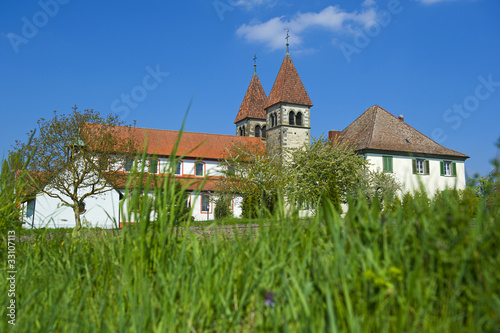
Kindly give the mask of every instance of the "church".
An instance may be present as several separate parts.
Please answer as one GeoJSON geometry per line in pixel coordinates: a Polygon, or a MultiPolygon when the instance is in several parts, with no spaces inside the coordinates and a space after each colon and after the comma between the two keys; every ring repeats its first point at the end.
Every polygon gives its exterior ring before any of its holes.
{"type": "MultiPolygon", "coordinates": [[[[179,181],[188,183],[189,203],[192,207],[195,220],[213,220],[214,204],[212,199],[216,182],[223,174],[219,164],[226,155],[226,149],[234,144],[250,144],[259,146],[272,154],[281,154],[284,149],[299,148],[310,143],[311,111],[313,104],[290,56],[287,42],[287,51],[269,95],[265,93],[254,66],[254,72],[234,122],[236,135],[227,135],[184,132],[176,156],[182,157],[174,168],[175,178],[179,181]],[[200,193],[199,187],[203,179],[207,179],[200,193]]],[[[469,156],[440,145],[406,123],[403,116],[395,116],[377,105],[370,107],[342,131],[333,129],[327,133],[331,142],[340,141],[353,145],[358,153],[370,162],[370,168],[382,170],[395,176],[401,184],[403,193],[416,191],[422,184],[430,195],[447,188],[464,189],[466,184],[464,163],[469,156]]],[[[109,184],[109,191],[104,194],[87,197],[82,218],[84,225],[92,227],[111,228],[122,226],[123,220],[118,203],[123,200],[127,175],[132,169],[131,163],[124,163],[122,179],[109,184]]],[[[47,195],[41,193],[23,204],[25,228],[54,227],[70,228],[75,226],[73,210],[47,195]]],[[[156,158],[149,161],[147,172],[162,175],[169,167],[169,158],[179,132],[168,130],[133,128],[135,137],[143,142],[147,137],[146,155],[156,158]]],[[[236,217],[241,215],[241,198],[235,198],[230,207],[236,217]]]]}

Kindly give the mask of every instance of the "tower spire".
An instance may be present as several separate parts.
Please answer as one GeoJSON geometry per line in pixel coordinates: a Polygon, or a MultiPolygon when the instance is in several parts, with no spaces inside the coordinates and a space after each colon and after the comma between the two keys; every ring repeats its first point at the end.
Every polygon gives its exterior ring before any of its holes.
{"type": "Polygon", "coordinates": [[[253,56],[254,64],[254,75],[257,75],[256,70],[257,65],[256,64],[257,56],[256,58],[256,53],[254,53],[254,58],[253,56]]]}
{"type": "Polygon", "coordinates": [[[287,34],[285,39],[287,40],[286,47],[287,47],[286,52],[287,55],[289,55],[289,36],[290,38],[289,34],[289,30],[287,30],[287,34]]]}

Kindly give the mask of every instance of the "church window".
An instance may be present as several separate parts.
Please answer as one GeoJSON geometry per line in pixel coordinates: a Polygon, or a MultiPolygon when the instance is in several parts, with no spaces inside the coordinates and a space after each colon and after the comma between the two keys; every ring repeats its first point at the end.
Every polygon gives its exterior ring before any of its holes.
{"type": "Polygon", "coordinates": [[[258,124],[255,128],[255,137],[261,137],[261,128],[258,124]]]}
{"type": "Polygon", "coordinates": [[[275,125],[275,121],[274,114],[271,114],[270,117],[271,127],[274,127],[275,125]]]}
{"type": "Polygon", "coordinates": [[[208,213],[210,213],[210,195],[208,194],[203,194],[201,199],[201,212],[208,213]]]}
{"type": "Polygon", "coordinates": [[[262,138],[264,138],[266,137],[266,126],[263,126],[262,129],[262,136],[261,134],[262,138]]]}
{"type": "Polygon", "coordinates": [[[298,114],[297,112],[296,119],[296,125],[301,126],[302,126],[302,114],[300,111],[298,114]]]}
{"type": "Polygon", "coordinates": [[[195,169],[195,175],[198,176],[203,176],[204,174],[204,163],[200,162],[198,162],[197,164],[196,162],[195,169]]]}
{"type": "Polygon", "coordinates": [[[130,172],[132,169],[134,161],[132,158],[128,157],[127,156],[125,160],[125,164],[124,168],[126,172],[130,172]]]}
{"type": "Polygon", "coordinates": [[[295,116],[294,112],[291,111],[289,114],[289,125],[295,125],[295,116]]]}
{"type": "Polygon", "coordinates": [[[173,174],[177,175],[181,175],[182,161],[176,161],[175,170],[174,169],[175,173],[173,174]]]}

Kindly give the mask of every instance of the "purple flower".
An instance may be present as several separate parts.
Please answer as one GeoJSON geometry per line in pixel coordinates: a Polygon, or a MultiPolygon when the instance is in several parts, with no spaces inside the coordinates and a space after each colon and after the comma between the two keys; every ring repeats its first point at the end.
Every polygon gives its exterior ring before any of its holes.
{"type": "Polygon", "coordinates": [[[265,295],[266,299],[265,300],[265,306],[270,307],[274,307],[275,305],[273,298],[275,294],[273,292],[267,291],[265,295]]]}

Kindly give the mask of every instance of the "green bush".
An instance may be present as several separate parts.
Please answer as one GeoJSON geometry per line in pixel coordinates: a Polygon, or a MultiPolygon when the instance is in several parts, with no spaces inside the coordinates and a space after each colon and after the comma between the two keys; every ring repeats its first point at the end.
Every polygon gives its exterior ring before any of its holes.
{"type": "Polygon", "coordinates": [[[232,197],[227,195],[221,195],[216,198],[215,202],[215,206],[214,213],[215,219],[221,219],[231,217],[233,217],[233,213],[231,208],[232,202],[232,197]]]}

